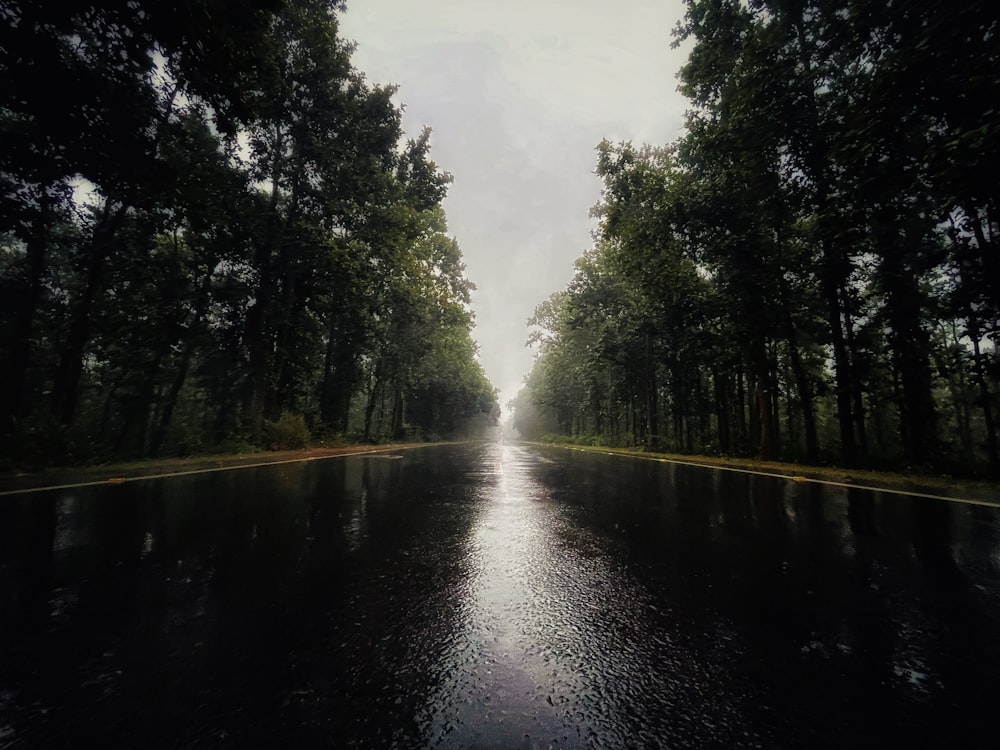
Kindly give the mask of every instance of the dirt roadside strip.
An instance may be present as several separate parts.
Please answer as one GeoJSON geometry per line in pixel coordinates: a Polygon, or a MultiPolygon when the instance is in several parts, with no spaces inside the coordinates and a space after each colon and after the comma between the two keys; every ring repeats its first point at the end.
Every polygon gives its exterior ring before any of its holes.
{"type": "Polygon", "coordinates": [[[559,443],[532,442],[531,445],[552,447],[587,452],[626,456],[651,461],[684,465],[792,480],[796,482],[822,484],[841,487],[868,490],[990,507],[1000,507],[1000,483],[987,481],[959,479],[941,476],[906,475],[864,470],[853,470],[835,467],[817,467],[778,462],[691,455],[660,453],[629,449],[559,443]]]}
{"type": "Polygon", "coordinates": [[[418,447],[447,444],[443,443],[402,443],[379,445],[357,445],[289,451],[272,451],[233,455],[217,455],[197,457],[164,459],[86,467],[53,468],[37,472],[0,472],[0,497],[74,487],[122,483],[142,479],[152,479],[315,460],[342,456],[378,454],[418,447]]]}

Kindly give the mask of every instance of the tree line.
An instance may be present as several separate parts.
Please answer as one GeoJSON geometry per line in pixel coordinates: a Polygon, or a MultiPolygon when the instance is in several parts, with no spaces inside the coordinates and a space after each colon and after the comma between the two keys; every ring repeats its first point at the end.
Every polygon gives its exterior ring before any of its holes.
{"type": "Polygon", "coordinates": [[[998,334],[1000,327],[1000,182],[995,178],[1000,155],[1000,19],[985,3],[920,0],[689,0],[674,40],[692,44],[679,78],[690,104],[682,137],[663,147],[602,142],[595,170],[604,183],[594,246],[578,260],[572,283],[538,306],[530,322],[536,362],[514,402],[516,427],[526,436],[556,435],[589,442],[865,466],[997,474],[998,334]]]}
{"type": "Polygon", "coordinates": [[[442,203],[451,178],[430,159],[429,131],[404,142],[393,88],[371,84],[351,63],[352,45],[337,34],[341,4],[327,0],[188,0],[177,4],[147,0],[45,4],[12,0],[0,10],[0,358],[0,438],[7,463],[155,456],[339,435],[365,439],[441,437],[475,432],[496,420],[496,394],[476,359],[470,292],[458,243],[448,236],[442,203]]]}

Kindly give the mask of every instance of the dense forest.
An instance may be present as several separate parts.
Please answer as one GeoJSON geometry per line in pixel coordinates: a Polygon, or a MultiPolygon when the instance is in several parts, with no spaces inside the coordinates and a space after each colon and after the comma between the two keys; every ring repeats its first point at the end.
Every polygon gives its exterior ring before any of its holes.
{"type": "Polygon", "coordinates": [[[689,0],[674,41],[692,46],[679,78],[690,103],[684,134],[663,147],[604,142],[598,148],[597,173],[604,184],[594,245],[578,260],[572,283],[536,308],[530,342],[538,347],[534,367],[512,405],[520,434],[653,449],[923,470],[997,474],[1000,305],[1000,179],[1000,17],[992,3],[957,0],[689,0]]]}
{"type": "Polygon", "coordinates": [[[0,389],[0,455],[6,465],[66,462],[277,446],[298,447],[310,438],[427,439],[472,434],[497,420],[496,393],[478,363],[471,331],[470,290],[458,244],[448,234],[441,205],[451,178],[429,159],[429,130],[406,142],[392,88],[373,85],[351,63],[352,45],[337,35],[340,4],[326,0],[112,0],[101,2],[45,3],[10,0],[0,8],[0,389]]]}

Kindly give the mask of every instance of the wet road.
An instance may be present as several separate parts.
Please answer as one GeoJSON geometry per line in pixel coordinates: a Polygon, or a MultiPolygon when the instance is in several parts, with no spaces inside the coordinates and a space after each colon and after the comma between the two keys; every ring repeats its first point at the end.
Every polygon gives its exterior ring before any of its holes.
{"type": "Polygon", "coordinates": [[[133,747],[734,747],[997,747],[995,711],[1000,702],[1000,510],[558,449],[489,444],[409,450],[390,456],[354,457],[0,498],[0,748],[110,746],[133,747]]]}

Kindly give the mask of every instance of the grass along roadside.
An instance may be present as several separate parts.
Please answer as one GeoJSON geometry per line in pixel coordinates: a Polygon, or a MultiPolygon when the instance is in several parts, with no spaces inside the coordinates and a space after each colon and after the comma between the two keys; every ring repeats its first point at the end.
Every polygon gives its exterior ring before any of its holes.
{"type": "Polygon", "coordinates": [[[217,454],[201,456],[155,459],[88,466],[54,467],[33,472],[9,471],[0,473],[0,496],[82,485],[115,484],[138,479],[147,479],[224,470],[312,460],[349,455],[390,452],[401,449],[446,444],[442,443],[391,443],[378,445],[360,444],[323,448],[277,451],[262,451],[234,454],[217,454]]]}
{"type": "Polygon", "coordinates": [[[666,453],[647,451],[640,449],[588,446],[556,442],[531,442],[532,445],[556,447],[565,449],[630,456],[637,458],[787,478],[797,481],[807,481],[937,498],[952,499],[984,505],[1000,506],[1000,483],[981,480],[960,479],[944,476],[912,475],[836,467],[820,467],[773,461],[763,461],[752,459],[666,453]]]}

